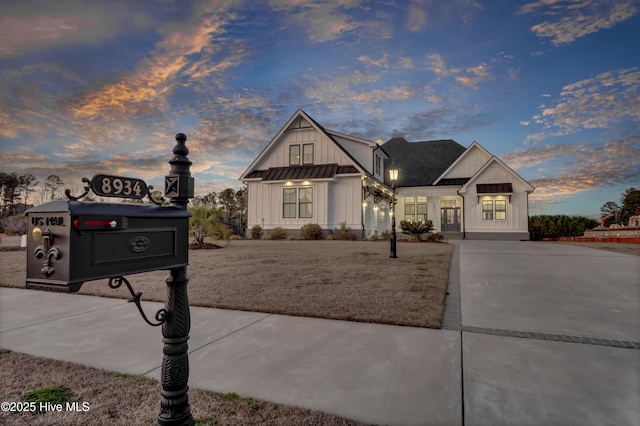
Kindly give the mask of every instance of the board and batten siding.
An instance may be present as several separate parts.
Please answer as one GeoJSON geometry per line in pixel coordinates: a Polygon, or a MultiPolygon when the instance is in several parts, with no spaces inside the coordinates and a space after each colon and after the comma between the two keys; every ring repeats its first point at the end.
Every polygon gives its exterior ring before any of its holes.
{"type": "Polygon", "coordinates": [[[466,232],[528,232],[527,186],[511,172],[495,161],[477,177],[469,187],[465,195],[466,221],[466,232]],[[506,200],[506,220],[482,220],[482,200],[506,200]],[[509,195],[491,194],[482,194],[478,197],[476,184],[488,184],[497,182],[504,183],[511,182],[513,191],[509,201],[509,195]]]}
{"type": "Polygon", "coordinates": [[[350,227],[357,232],[361,230],[362,224],[362,182],[360,176],[346,176],[336,178],[334,181],[329,183],[330,187],[328,201],[328,225],[326,229],[332,230],[339,227],[340,222],[346,222],[346,226],[350,227]]]}
{"type": "Polygon", "coordinates": [[[471,150],[467,152],[461,160],[450,170],[442,177],[448,179],[459,178],[469,178],[475,175],[489,160],[492,157],[475,145],[471,150]]]}
{"type": "Polygon", "coordinates": [[[312,218],[283,218],[283,189],[287,187],[282,183],[274,183],[270,184],[258,182],[249,182],[248,187],[249,201],[248,228],[250,229],[255,225],[259,225],[265,230],[272,229],[276,227],[280,227],[292,230],[299,230],[304,224],[311,223],[317,223],[324,229],[329,226],[328,217],[328,205],[327,201],[330,182],[313,182],[307,185],[297,184],[290,186],[295,188],[304,187],[313,187],[313,195],[312,218]]]}
{"type": "Polygon", "coordinates": [[[276,143],[268,154],[259,163],[254,166],[255,169],[264,170],[273,167],[285,167],[289,166],[289,146],[296,144],[300,145],[314,143],[314,159],[313,164],[329,164],[348,165],[354,163],[351,159],[335,145],[335,143],[326,136],[312,129],[303,129],[287,130],[276,143]]]}

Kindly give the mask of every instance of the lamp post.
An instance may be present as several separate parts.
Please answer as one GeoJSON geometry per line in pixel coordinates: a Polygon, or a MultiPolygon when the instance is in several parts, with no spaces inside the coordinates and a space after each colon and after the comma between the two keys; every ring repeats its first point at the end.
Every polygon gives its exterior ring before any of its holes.
{"type": "Polygon", "coordinates": [[[391,209],[392,217],[392,222],[391,247],[391,251],[390,258],[397,258],[396,251],[396,237],[395,206],[395,194],[396,182],[398,178],[398,169],[389,169],[389,175],[392,186],[393,193],[392,200],[392,211],[391,209]]]}

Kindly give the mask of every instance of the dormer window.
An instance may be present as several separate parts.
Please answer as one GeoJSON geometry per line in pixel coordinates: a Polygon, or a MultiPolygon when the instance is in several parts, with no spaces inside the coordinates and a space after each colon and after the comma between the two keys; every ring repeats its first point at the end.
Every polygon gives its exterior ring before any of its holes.
{"type": "Polygon", "coordinates": [[[303,164],[308,165],[310,165],[314,163],[314,145],[312,144],[303,144],[303,164]]]}
{"type": "Polygon", "coordinates": [[[300,151],[301,147],[299,144],[289,146],[289,165],[300,165],[302,160],[302,165],[310,165],[314,164],[314,144],[310,143],[311,144],[303,144],[302,147],[302,156],[300,151]]]}
{"type": "Polygon", "coordinates": [[[381,159],[377,154],[375,157],[375,174],[380,175],[381,173],[381,159]]]}
{"type": "Polygon", "coordinates": [[[289,148],[289,165],[300,165],[300,145],[290,145],[289,148]]]}

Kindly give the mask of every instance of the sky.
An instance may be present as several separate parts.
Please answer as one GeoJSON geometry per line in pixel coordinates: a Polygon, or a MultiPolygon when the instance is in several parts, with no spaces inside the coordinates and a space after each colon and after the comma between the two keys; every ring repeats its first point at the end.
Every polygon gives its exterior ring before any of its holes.
{"type": "Polygon", "coordinates": [[[42,183],[51,174],[59,175],[74,193],[81,192],[83,177],[101,173],[141,178],[161,189],[178,131],[186,134],[197,195],[242,185],[238,178],[299,107],[327,128],[377,142],[403,135],[409,141],[452,139],[467,147],[475,140],[537,188],[530,198],[530,214],[561,214],[597,217],[604,202],[619,201],[625,189],[640,186],[640,0],[551,0],[529,1],[499,0],[315,0],[91,0],[3,0],[0,4],[0,172],[33,173],[42,183]]]}

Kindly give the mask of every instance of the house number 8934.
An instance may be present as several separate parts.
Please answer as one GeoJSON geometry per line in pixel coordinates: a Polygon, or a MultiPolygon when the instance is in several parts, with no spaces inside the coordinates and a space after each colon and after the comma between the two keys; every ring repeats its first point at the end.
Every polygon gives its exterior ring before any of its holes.
{"type": "Polygon", "coordinates": [[[91,181],[91,187],[94,193],[101,196],[130,198],[141,199],[147,195],[147,186],[145,182],[139,179],[122,177],[107,175],[95,175],[91,181]]]}

